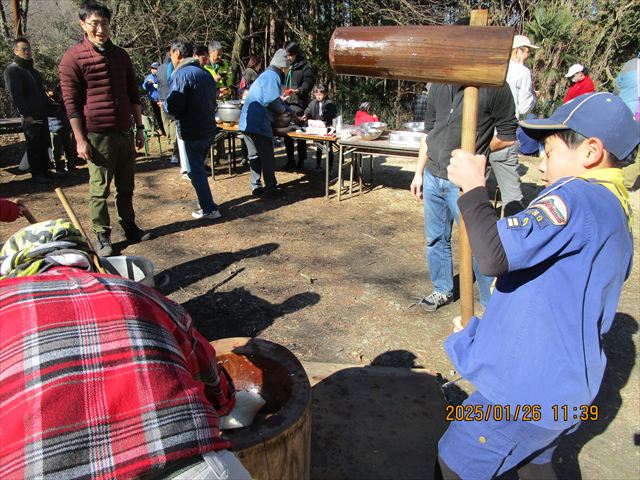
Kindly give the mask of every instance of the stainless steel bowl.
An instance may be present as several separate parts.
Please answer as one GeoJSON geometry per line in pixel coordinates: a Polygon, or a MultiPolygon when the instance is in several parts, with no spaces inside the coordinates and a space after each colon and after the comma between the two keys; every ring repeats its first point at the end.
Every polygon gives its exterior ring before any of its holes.
{"type": "Polygon", "coordinates": [[[242,108],[242,104],[241,101],[235,100],[230,100],[232,101],[220,102],[218,103],[217,114],[220,120],[221,121],[227,123],[235,123],[239,122],[242,108]]]}
{"type": "Polygon", "coordinates": [[[285,112],[281,114],[274,114],[272,124],[272,128],[283,128],[289,126],[291,122],[292,118],[290,113],[286,112],[285,112]]]}
{"type": "Polygon", "coordinates": [[[423,132],[424,130],[424,122],[409,122],[403,124],[403,131],[419,132],[423,132]]]}
{"type": "Polygon", "coordinates": [[[361,124],[361,128],[366,130],[369,129],[373,128],[374,129],[378,129],[383,131],[387,128],[387,124],[383,122],[366,122],[361,124]]]}
{"type": "Polygon", "coordinates": [[[360,130],[359,137],[362,140],[375,140],[381,136],[384,130],[382,129],[368,127],[370,128],[363,128],[360,130]]]}

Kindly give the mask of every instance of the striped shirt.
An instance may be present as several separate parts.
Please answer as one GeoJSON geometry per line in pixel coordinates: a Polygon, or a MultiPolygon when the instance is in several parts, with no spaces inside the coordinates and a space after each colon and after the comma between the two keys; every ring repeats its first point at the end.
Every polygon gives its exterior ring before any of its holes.
{"type": "Polygon", "coordinates": [[[0,478],[126,478],[161,470],[170,462],[197,456],[205,452],[230,447],[229,441],[219,438],[219,415],[229,413],[235,402],[233,386],[217,363],[213,348],[197,331],[185,310],[148,287],[116,276],[98,274],[62,267],[34,276],[0,280],[0,478]]]}

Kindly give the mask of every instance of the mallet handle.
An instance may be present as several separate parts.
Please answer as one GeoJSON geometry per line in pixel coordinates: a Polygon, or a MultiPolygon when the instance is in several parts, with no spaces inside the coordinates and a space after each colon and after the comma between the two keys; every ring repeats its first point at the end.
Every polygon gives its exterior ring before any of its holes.
{"type": "MultiPolygon", "coordinates": [[[[460,215],[459,229],[460,233],[459,246],[460,262],[459,266],[460,284],[460,303],[462,324],[466,325],[474,314],[473,277],[472,262],[472,252],[462,215],[460,215]]],[[[476,153],[476,138],[478,103],[479,89],[475,86],[467,86],[464,91],[461,140],[461,149],[474,154],[476,153]]],[[[486,26],[488,17],[488,10],[473,10],[471,13],[470,26],[486,26]]]]}
{"type": "MultiPolygon", "coordinates": [[[[60,200],[72,223],[81,233],[88,245],[91,250],[95,252],[95,248],[90,240],[74,212],[63,191],[62,188],[59,187],[54,190],[60,200]]],[[[95,253],[93,253],[92,258],[95,266],[100,273],[107,273],[104,269],[100,263],[99,258],[95,253]]]]}

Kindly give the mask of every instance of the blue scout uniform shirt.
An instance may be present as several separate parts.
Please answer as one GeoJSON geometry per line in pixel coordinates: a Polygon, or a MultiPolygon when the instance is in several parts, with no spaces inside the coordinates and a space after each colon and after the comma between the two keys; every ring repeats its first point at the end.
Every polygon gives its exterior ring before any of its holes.
{"type": "MultiPolygon", "coordinates": [[[[273,114],[267,106],[280,97],[282,82],[281,75],[271,67],[269,67],[257,77],[251,86],[245,99],[241,113],[239,124],[239,130],[243,132],[258,134],[269,138],[273,137],[272,126],[273,114]]],[[[282,111],[290,110],[282,101],[282,111]]]]}
{"type": "Polygon", "coordinates": [[[158,90],[157,92],[158,81],[157,76],[151,73],[149,73],[144,79],[142,85],[142,89],[146,91],[149,97],[152,101],[157,102],[158,100],[158,90]]]}
{"type": "Polygon", "coordinates": [[[445,349],[459,373],[474,384],[478,391],[495,405],[509,405],[512,417],[519,406],[521,412],[531,406],[540,406],[541,419],[536,425],[550,429],[564,429],[579,421],[582,405],[589,405],[598,393],[606,363],[606,357],[601,347],[601,335],[609,330],[613,321],[623,283],[631,271],[633,247],[626,190],[622,184],[621,169],[600,170],[607,181],[599,182],[577,178],[565,178],[546,189],[521,214],[498,221],[498,231],[508,259],[509,272],[497,279],[493,295],[481,321],[474,316],[464,330],[450,336],[445,344],[445,349]],[[555,404],[558,418],[554,418],[555,404]]]}

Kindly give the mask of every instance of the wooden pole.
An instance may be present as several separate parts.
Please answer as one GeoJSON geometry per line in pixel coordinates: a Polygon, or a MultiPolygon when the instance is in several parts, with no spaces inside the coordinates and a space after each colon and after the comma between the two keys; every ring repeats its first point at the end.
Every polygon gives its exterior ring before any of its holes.
{"type": "MultiPolygon", "coordinates": [[[[88,245],[91,250],[95,253],[95,249],[92,243],[89,239],[86,233],[74,212],[63,191],[62,188],[59,187],[54,190],[63,205],[72,223],[81,233],[88,245]]],[[[97,254],[93,253],[92,259],[97,270],[101,273],[107,273],[104,269],[100,263],[99,258],[97,254]]]]}
{"type": "MultiPolygon", "coordinates": [[[[473,278],[472,259],[472,252],[462,215],[460,213],[459,222],[459,228],[460,232],[459,245],[460,258],[459,265],[460,293],[461,323],[465,326],[474,314],[473,278]]],[[[478,103],[479,88],[475,86],[469,86],[464,89],[461,141],[461,149],[474,154],[476,153],[476,138],[478,103]]],[[[488,18],[488,10],[473,10],[471,13],[470,26],[486,26],[488,18]]]]}
{"type": "Polygon", "coordinates": [[[21,200],[19,200],[16,202],[21,209],[21,213],[30,224],[33,224],[38,223],[34,216],[26,206],[21,200]]]}

